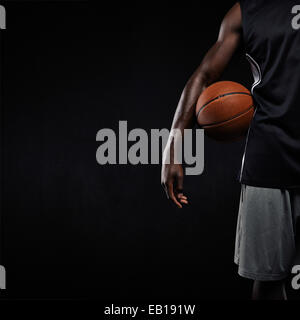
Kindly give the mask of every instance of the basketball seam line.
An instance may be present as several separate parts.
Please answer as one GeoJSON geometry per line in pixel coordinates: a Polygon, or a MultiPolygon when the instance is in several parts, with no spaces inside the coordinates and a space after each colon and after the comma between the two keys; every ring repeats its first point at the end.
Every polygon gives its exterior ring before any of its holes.
{"type": "Polygon", "coordinates": [[[254,108],[254,105],[251,105],[249,108],[229,119],[222,121],[216,122],[211,124],[200,126],[200,127],[205,129],[219,124],[228,122],[235,119],[236,118],[240,117],[241,115],[245,114],[253,108],[254,108]]]}
{"type": "Polygon", "coordinates": [[[251,94],[244,92],[230,92],[232,93],[228,93],[220,95],[212,99],[203,105],[199,110],[196,116],[197,120],[199,115],[199,114],[206,106],[215,101],[223,97],[233,95],[237,95],[239,94],[251,96],[251,94]]]}

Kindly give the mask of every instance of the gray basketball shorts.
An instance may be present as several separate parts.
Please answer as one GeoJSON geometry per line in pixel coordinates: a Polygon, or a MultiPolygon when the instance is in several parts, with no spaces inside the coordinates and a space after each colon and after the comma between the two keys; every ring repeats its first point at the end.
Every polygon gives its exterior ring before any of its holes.
{"type": "Polygon", "coordinates": [[[236,235],[234,262],[238,265],[238,272],[240,276],[254,280],[267,281],[272,281],[284,279],[289,275],[294,264],[298,249],[296,249],[296,229],[297,221],[300,221],[300,189],[278,189],[254,187],[242,185],[236,235]]]}

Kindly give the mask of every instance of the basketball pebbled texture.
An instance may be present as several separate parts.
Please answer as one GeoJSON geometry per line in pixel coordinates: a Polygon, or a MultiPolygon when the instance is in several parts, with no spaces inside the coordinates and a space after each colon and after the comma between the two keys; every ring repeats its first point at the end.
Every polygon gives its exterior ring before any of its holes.
{"type": "Polygon", "coordinates": [[[197,102],[196,109],[196,115],[199,126],[204,129],[205,129],[205,134],[216,140],[223,141],[229,140],[227,141],[235,140],[243,136],[247,133],[250,124],[253,117],[254,109],[255,109],[252,96],[249,90],[239,83],[230,81],[221,81],[215,83],[207,88],[200,96],[197,102]]]}

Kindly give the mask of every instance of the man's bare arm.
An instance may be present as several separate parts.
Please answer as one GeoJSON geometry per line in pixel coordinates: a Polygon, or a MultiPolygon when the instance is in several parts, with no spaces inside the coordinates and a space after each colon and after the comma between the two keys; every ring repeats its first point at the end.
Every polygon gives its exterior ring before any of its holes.
{"type": "MultiPolygon", "coordinates": [[[[238,2],[226,15],[221,25],[218,39],[209,51],[208,51],[200,65],[188,81],[184,89],[175,113],[172,125],[172,129],[179,129],[183,134],[183,130],[194,126],[196,120],[195,115],[195,109],[198,98],[203,91],[214,82],[218,81],[224,70],[228,64],[241,41],[242,27],[242,19],[240,5],[238,2]]],[[[171,164],[163,164],[161,181],[169,199],[171,199],[181,209],[183,204],[188,204],[188,200],[183,194],[183,172],[182,165],[175,164],[172,160],[174,157],[174,137],[170,136],[167,146],[164,153],[170,155],[171,164]]]]}

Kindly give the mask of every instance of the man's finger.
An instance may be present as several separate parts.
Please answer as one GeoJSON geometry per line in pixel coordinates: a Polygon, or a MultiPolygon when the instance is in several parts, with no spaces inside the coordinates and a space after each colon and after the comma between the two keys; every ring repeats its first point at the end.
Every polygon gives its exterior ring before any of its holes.
{"type": "Polygon", "coordinates": [[[180,199],[180,202],[186,204],[187,206],[188,202],[188,201],[183,199],[180,199]]]}
{"type": "Polygon", "coordinates": [[[177,207],[182,208],[182,206],[177,200],[174,194],[173,185],[173,183],[169,183],[168,186],[168,192],[170,199],[174,202],[177,207]]]}

